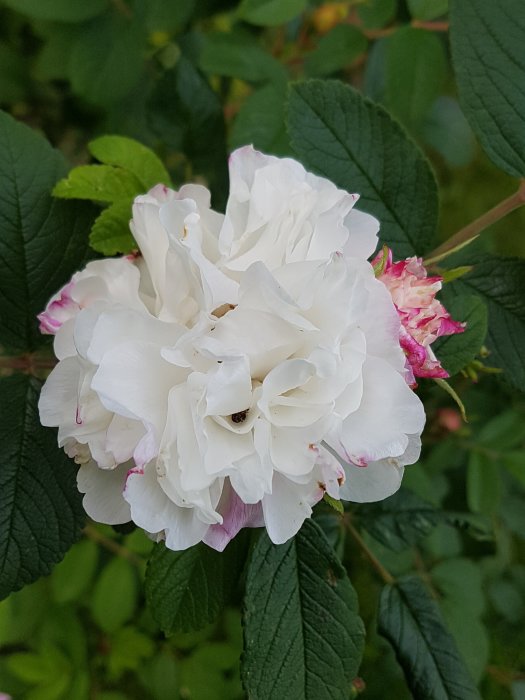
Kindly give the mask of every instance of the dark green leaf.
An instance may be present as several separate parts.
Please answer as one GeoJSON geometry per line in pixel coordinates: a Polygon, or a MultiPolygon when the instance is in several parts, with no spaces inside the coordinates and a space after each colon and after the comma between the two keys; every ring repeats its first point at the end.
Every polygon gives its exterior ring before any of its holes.
{"type": "Polygon", "coordinates": [[[230,137],[230,142],[232,149],[250,144],[264,152],[281,155],[290,155],[290,148],[285,127],[285,91],[271,84],[253,92],[245,101],[235,118],[230,137]]]}
{"type": "Polygon", "coordinates": [[[397,8],[397,0],[365,0],[358,5],[358,14],[361,21],[366,28],[371,29],[377,29],[382,27],[389,23],[395,16],[397,8]]]}
{"type": "Polygon", "coordinates": [[[12,48],[8,43],[0,42],[0,103],[13,103],[25,99],[27,95],[29,84],[28,66],[23,56],[12,48]]]}
{"type": "Polygon", "coordinates": [[[53,195],[57,198],[91,200],[112,203],[139,194],[143,188],[139,180],[130,172],[108,165],[84,165],[72,169],[67,177],[59,182],[53,190],[53,195]]]}
{"type": "Polygon", "coordinates": [[[147,0],[147,8],[146,21],[148,30],[152,32],[156,31],[167,32],[177,32],[182,30],[191,17],[195,10],[197,0],[190,0],[165,2],[167,0],[147,0]]]}
{"type": "Polygon", "coordinates": [[[525,93],[523,87],[525,83],[525,17],[522,0],[452,0],[450,14],[451,25],[450,34],[453,62],[456,74],[461,104],[466,116],[487,154],[496,165],[515,177],[525,177],[525,93]]]}
{"type": "Polygon", "coordinates": [[[307,0],[242,0],[238,10],[239,17],[247,22],[257,25],[268,26],[273,26],[285,23],[292,19],[303,11],[307,5],[307,0]]]}
{"type": "Polygon", "coordinates": [[[419,578],[406,576],[395,584],[385,586],[381,594],[378,623],[379,632],[390,642],[404,671],[407,684],[414,698],[418,700],[480,700],[480,696],[457,650],[454,640],[446,628],[437,605],[419,578]]]}
{"type": "Polygon", "coordinates": [[[436,150],[452,167],[461,167],[470,163],[474,158],[476,151],[476,142],[472,131],[457,101],[452,97],[441,95],[434,102],[421,128],[421,133],[426,143],[436,150]]]}
{"type": "Polygon", "coordinates": [[[94,250],[108,256],[115,255],[119,253],[129,253],[137,247],[136,243],[131,233],[129,224],[132,213],[132,199],[118,201],[102,211],[94,223],[89,238],[89,243],[94,250]]]}
{"type": "Polygon", "coordinates": [[[87,236],[94,213],[91,205],[53,200],[50,193],[57,180],[66,173],[62,156],[41,137],[26,126],[16,122],[6,114],[0,111],[0,281],[0,343],[16,350],[32,350],[44,341],[38,330],[36,314],[43,310],[48,300],[71,276],[85,256],[87,249],[87,236]]]}
{"type": "Polygon", "coordinates": [[[407,0],[409,10],[413,18],[421,20],[431,20],[441,16],[447,13],[449,4],[448,0],[407,0]]]}
{"type": "Polygon", "coordinates": [[[244,564],[246,553],[246,533],[240,533],[226,548],[223,552],[218,552],[201,543],[183,551],[176,552],[168,549],[162,543],[156,546],[148,564],[145,582],[146,599],[153,615],[163,631],[168,635],[176,632],[198,630],[213,621],[228,601],[237,586],[244,564]]]}
{"type": "Polygon", "coordinates": [[[479,352],[485,340],[487,332],[487,307],[479,297],[473,296],[454,297],[446,306],[453,319],[457,321],[466,322],[466,327],[463,333],[443,337],[438,339],[433,346],[433,350],[443,366],[450,375],[454,375],[466,366],[479,352]]]}
{"type": "Polygon", "coordinates": [[[0,380],[0,599],[47,573],[60,560],[79,535],[83,520],[81,498],[76,486],[74,465],[57,446],[55,433],[40,426],[37,404],[41,382],[26,375],[15,375],[0,380]]]}
{"type": "Polygon", "coordinates": [[[394,33],[387,43],[385,106],[408,127],[418,127],[439,94],[446,76],[447,67],[443,44],[435,34],[426,30],[404,27],[394,33]]]}
{"type": "Polygon", "coordinates": [[[285,71],[280,63],[254,41],[253,37],[239,35],[231,33],[212,33],[205,37],[199,63],[200,67],[203,71],[212,75],[219,75],[242,79],[248,82],[257,83],[267,82],[271,80],[284,81],[286,77],[285,71]]]}
{"type": "Polygon", "coordinates": [[[488,307],[488,323],[487,346],[491,352],[487,364],[502,368],[508,382],[525,392],[525,356],[523,352],[525,343],[525,261],[517,258],[500,258],[482,254],[465,256],[464,253],[462,259],[475,265],[470,273],[447,285],[447,298],[449,292],[459,295],[475,294],[481,297],[488,307]]]}
{"type": "Polygon", "coordinates": [[[431,247],[434,238],[438,212],[438,201],[436,183],[428,162],[402,129],[382,108],[374,104],[349,87],[334,81],[310,81],[292,86],[290,98],[288,124],[293,147],[306,167],[311,168],[348,191],[362,194],[358,207],[378,217],[381,223],[381,240],[393,247],[396,258],[422,253],[431,247]]]}
{"type": "Polygon", "coordinates": [[[307,75],[314,77],[329,75],[350,65],[357,57],[365,52],[367,47],[367,40],[361,31],[354,26],[343,24],[339,24],[321,38],[316,49],[307,55],[305,61],[305,71],[307,75]]]}
{"type": "Polygon", "coordinates": [[[252,554],[247,577],[244,618],[245,647],[242,672],[244,685],[249,697],[260,700],[283,697],[287,700],[347,700],[350,685],[358,670],[364,643],[364,631],[362,622],[358,615],[356,595],[343,567],[332,550],[318,525],[308,519],[296,537],[279,546],[273,545],[264,531],[252,554]]]}
{"type": "Polygon", "coordinates": [[[97,15],[101,13],[109,4],[108,0],[2,0],[3,4],[10,6],[12,9],[36,19],[49,20],[59,22],[81,22],[97,15]]]}
{"type": "Polygon", "coordinates": [[[107,135],[98,138],[88,144],[88,148],[93,156],[102,163],[112,166],[117,166],[127,171],[136,177],[146,190],[158,184],[170,185],[170,177],[158,156],[149,148],[133,139],[115,135],[107,135]]]}

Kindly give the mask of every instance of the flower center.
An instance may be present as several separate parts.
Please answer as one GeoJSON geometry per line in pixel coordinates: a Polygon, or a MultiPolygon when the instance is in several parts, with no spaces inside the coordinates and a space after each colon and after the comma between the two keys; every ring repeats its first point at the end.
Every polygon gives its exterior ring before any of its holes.
{"type": "Polygon", "coordinates": [[[231,417],[232,422],[237,424],[245,421],[247,417],[248,409],[235,413],[232,414],[231,417]]]}
{"type": "Polygon", "coordinates": [[[236,304],[224,303],[211,312],[213,316],[217,318],[221,318],[227,313],[232,310],[236,308],[236,304]]]}

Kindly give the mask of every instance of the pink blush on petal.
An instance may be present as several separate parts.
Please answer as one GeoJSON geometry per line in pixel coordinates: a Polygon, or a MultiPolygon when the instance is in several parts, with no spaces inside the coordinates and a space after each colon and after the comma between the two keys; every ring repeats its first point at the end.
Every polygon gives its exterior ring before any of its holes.
{"type": "Polygon", "coordinates": [[[221,513],[223,520],[222,524],[215,524],[210,526],[203,540],[209,546],[218,551],[223,551],[227,545],[238,533],[243,527],[262,527],[264,524],[263,512],[261,503],[251,504],[245,504],[240,498],[231,487],[228,501],[224,509],[220,508],[221,513]]]}

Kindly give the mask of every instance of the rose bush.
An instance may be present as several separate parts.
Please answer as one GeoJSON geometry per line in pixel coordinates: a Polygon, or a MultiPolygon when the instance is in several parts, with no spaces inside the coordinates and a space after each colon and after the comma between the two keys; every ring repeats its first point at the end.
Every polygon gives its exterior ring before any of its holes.
{"type": "Polygon", "coordinates": [[[274,544],[292,538],[325,492],[335,499],[365,502],[386,498],[400,487],[404,466],[417,461],[425,418],[421,402],[407,384],[411,379],[399,340],[404,331],[387,287],[376,278],[368,259],[377,247],[378,220],[354,208],[359,198],[306,171],[297,161],[266,156],[248,147],[237,150],[230,158],[230,193],[224,216],[211,209],[209,192],[200,185],[186,185],[177,192],[161,185],[135,200],[131,228],[140,251],[136,255],[92,262],[52,299],[40,317],[42,332],[55,334],[54,348],[59,361],[43,388],[39,405],[42,424],[59,427],[58,442],[81,465],[77,479],[87,513],[95,520],[115,524],[131,520],[173,549],[184,549],[202,540],[220,551],[242,526],[265,526],[274,544]]]}

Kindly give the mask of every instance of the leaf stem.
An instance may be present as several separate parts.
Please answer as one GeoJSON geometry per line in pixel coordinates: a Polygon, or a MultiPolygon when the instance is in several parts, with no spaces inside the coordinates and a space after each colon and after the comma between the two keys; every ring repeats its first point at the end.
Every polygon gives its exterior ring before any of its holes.
{"type": "Polygon", "coordinates": [[[385,567],[381,563],[369,548],[357,530],[351,522],[347,515],[344,520],[347,530],[356,542],[373,567],[385,583],[390,584],[395,584],[395,579],[385,567]]]}
{"type": "Polygon", "coordinates": [[[99,544],[109,551],[128,560],[128,561],[136,566],[140,567],[144,564],[144,560],[133,552],[102,534],[91,524],[87,524],[84,528],[83,533],[90,539],[96,543],[99,544]]]}
{"type": "Polygon", "coordinates": [[[451,254],[458,251],[473,241],[487,228],[501,219],[514,210],[525,204],[525,179],[520,181],[519,189],[512,195],[502,201],[490,210],[463,228],[429,254],[431,255],[423,261],[426,266],[439,262],[451,254]]]}

